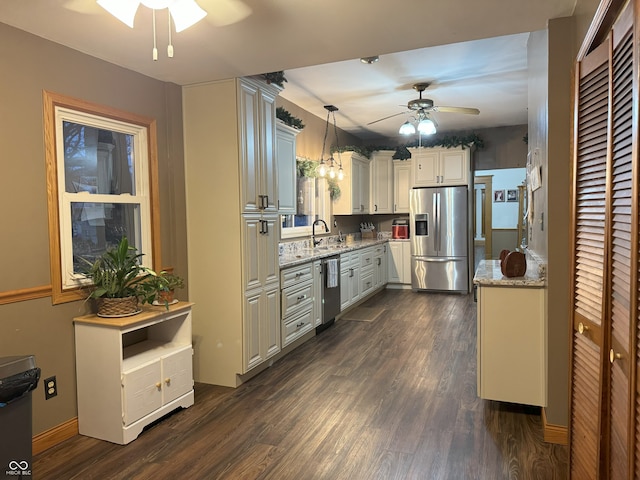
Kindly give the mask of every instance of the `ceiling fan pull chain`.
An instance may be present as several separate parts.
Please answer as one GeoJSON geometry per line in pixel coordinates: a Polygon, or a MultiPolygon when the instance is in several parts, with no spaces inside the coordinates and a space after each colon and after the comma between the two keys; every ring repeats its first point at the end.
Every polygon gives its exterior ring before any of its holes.
{"type": "Polygon", "coordinates": [[[152,18],[153,40],[153,46],[152,55],[153,61],[157,61],[158,59],[158,53],[156,43],[156,23],[155,10],[152,10],[152,18]]]}
{"type": "Polygon", "coordinates": [[[171,20],[171,16],[169,12],[170,11],[167,11],[168,23],[168,41],[167,54],[169,58],[173,58],[174,51],[173,48],[172,41],[171,20]]]}

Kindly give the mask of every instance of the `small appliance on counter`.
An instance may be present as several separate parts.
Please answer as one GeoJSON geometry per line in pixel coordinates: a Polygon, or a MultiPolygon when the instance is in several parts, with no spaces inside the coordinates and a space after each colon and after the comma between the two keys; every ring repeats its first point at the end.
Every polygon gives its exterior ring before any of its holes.
{"type": "Polygon", "coordinates": [[[409,219],[401,218],[397,218],[392,221],[392,239],[409,239],[409,219]]]}

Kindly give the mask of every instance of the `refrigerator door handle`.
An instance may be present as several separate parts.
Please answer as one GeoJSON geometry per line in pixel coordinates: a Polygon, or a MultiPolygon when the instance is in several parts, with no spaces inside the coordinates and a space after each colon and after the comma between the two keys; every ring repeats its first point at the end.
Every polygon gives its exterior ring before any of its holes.
{"type": "Polygon", "coordinates": [[[436,197],[435,205],[436,207],[436,226],[437,224],[436,243],[435,247],[437,252],[440,252],[441,248],[441,234],[442,236],[441,229],[442,225],[441,224],[441,202],[440,192],[434,194],[436,197]]]}
{"type": "Polygon", "coordinates": [[[438,251],[438,239],[439,233],[438,206],[437,202],[438,198],[438,194],[434,192],[433,195],[433,227],[434,245],[433,247],[436,252],[438,251]]]}

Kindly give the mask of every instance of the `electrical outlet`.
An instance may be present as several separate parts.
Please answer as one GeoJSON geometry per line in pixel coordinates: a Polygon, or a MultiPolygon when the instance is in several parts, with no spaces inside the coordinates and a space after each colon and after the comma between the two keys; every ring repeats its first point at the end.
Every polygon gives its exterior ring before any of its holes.
{"type": "Polygon", "coordinates": [[[56,376],[52,376],[47,378],[43,381],[45,389],[45,401],[53,397],[57,396],[58,391],[57,388],[56,376]]]}

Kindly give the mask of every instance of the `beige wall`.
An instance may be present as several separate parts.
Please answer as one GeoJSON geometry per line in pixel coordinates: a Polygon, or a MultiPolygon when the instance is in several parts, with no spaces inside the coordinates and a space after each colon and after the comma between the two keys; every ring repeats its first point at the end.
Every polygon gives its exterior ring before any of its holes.
{"type": "MultiPolygon", "coordinates": [[[[1,149],[0,202],[4,207],[0,242],[1,260],[0,293],[50,285],[49,270],[49,251],[43,129],[42,91],[47,90],[154,118],[157,122],[161,217],[162,265],[186,276],[186,249],[181,98],[181,90],[177,85],[160,82],[10,27],[0,23],[0,57],[3,61],[0,88],[3,93],[0,105],[0,143],[1,149]]],[[[54,306],[48,297],[0,306],[0,356],[34,354],[43,378],[53,375],[57,377],[59,394],[45,402],[42,383],[33,394],[33,430],[36,434],[76,417],[75,364],[72,317],[85,313],[87,305],[77,302],[54,306]]]]}

